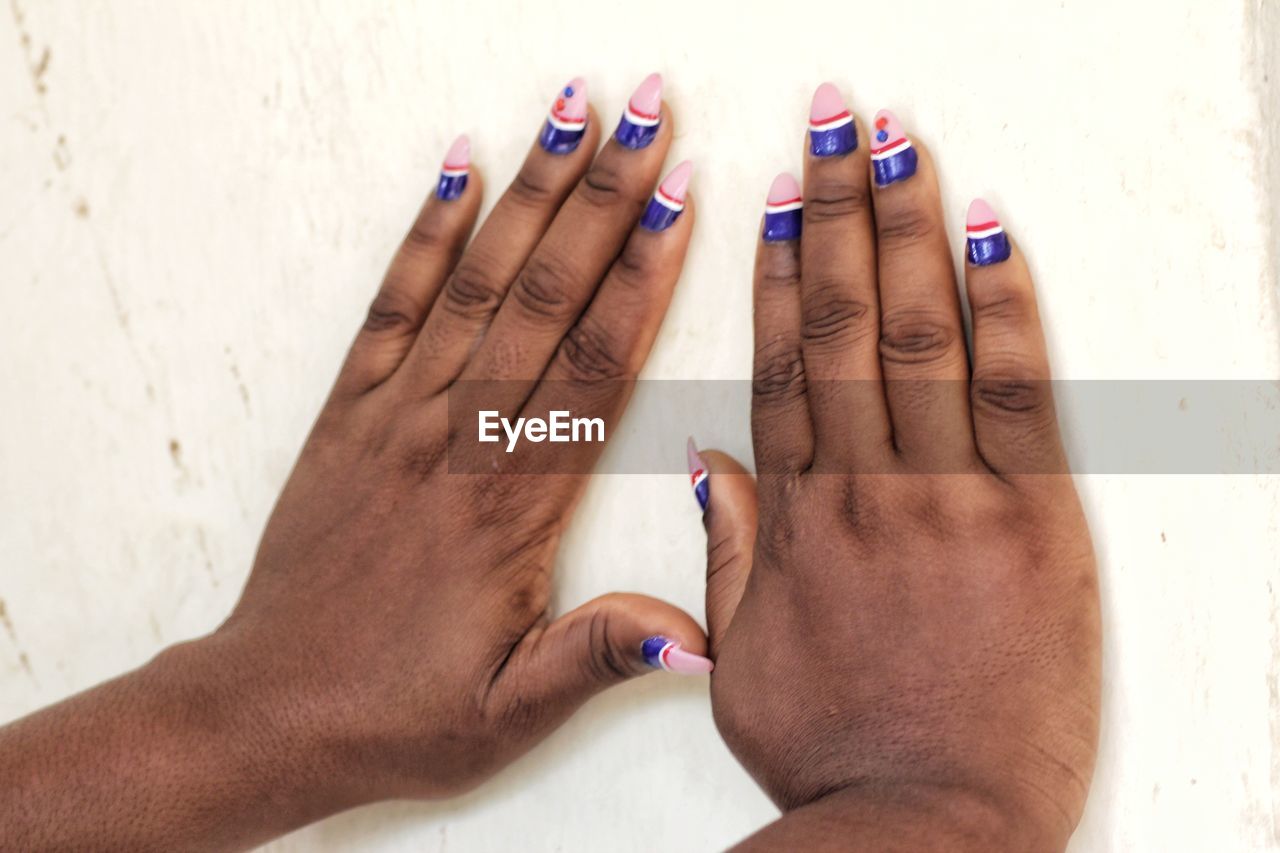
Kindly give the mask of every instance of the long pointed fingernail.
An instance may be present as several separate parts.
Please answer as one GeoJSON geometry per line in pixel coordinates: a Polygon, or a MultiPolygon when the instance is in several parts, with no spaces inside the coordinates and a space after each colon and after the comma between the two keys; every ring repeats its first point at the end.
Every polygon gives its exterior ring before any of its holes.
{"type": "Polygon", "coordinates": [[[708,658],[685,651],[678,642],[659,635],[646,638],[641,645],[641,651],[645,661],[649,666],[669,672],[685,675],[698,675],[710,673],[714,667],[713,662],[708,658]]]}
{"type": "Polygon", "coordinates": [[[640,225],[650,231],[659,232],[667,229],[679,218],[685,207],[685,199],[693,168],[691,161],[686,160],[677,165],[660,184],[650,201],[640,221],[640,225]]]}
{"type": "Polygon", "coordinates": [[[800,187],[796,179],[788,173],[782,173],[775,178],[769,191],[765,210],[763,238],[766,242],[777,242],[797,239],[800,235],[802,224],[802,200],[800,187]]]}
{"type": "Polygon", "coordinates": [[[886,110],[882,110],[875,115],[873,137],[870,152],[876,184],[883,187],[895,182],[908,179],[916,173],[918,161],[917,153],[898,120],[892,113],[886,110]]]}
{"type": "Polygon", "coordinates": [[[690,478],[694,495],[701,509],[705,514],[709,501],[709,472],[706,464],[698,452],[694,439],[690,436],[687,442],[687,459],[690,478]]]}
{"type": "Polygon", "coordinates": [[[539,138],[540,145],[551,154],[567,154],[575,150],[580,143],[584,134],[587,121],[588,107],[586,83],[580,76],[570,81],[556,96],[539,138]]]}
{"type": "Polygon", "coordinates": [[[436,192],[437,197],[447,201],[457,199],[464,191],[468,181],[470,158],[470,145],[468,136],[464,134],[457,137],[448,150],[444,159],[436,192]]]}
{"type": "Polygon", "coordinates": [[[640,149],[649,145],[657,135],[660,123],[662,88],[663,82],[660,74],[654,73],[648,76],[633,93],[615,131],[615,137],[620,144],[629,149],[640,149]]]}
{"type": "Polygon", "coordinates": [[[991,206],[984,199],[974,199],[969,207],[966,222],[967,239],[966,244],[966,252],[969,263],[978,266],[985,266],[1003,262],[1010,257],[1011,249],[1007,236],[991,206]]]}
{"type": "Polygon", "coordinates": [[[817,89],[812,99],[809,129],[811,154],[816,157],[827,157],[844,155],[857,149],[857,134],[852,115],[846,107],[838,89],[832,83],[823,83],[817,89]]]}

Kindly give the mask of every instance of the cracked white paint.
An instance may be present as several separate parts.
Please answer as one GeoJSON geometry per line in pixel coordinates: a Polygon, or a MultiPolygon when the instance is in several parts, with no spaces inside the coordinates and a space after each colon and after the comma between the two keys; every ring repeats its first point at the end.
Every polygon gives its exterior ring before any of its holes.
{"type": "MultiPolygon", "coordinates": [[[[809,92],[821,78],[841,83],[863,116],[890,105],[938,158],[956,238],[968,196],[987,195],[1033,259],[1058,374],[1072,378],[1278,377],[1276,329],[1277,90],[1280,14],[1275,3],[1094,1],[857,4],[474,2],[354,4],[308,0],[93,4],[10,0],[0,19],[0,491],[0,718],[12,718],[145,660],[165,644],[210,630],[229,609],[250,563],[257,535],[383,267],[456,131],[469,130],[492,197],[514,171],[558,84],[583,72],[608,123],[643,73],[663,70],[679,124],[673,156],[695,158],[699,223],[689,265],[648,372],[653,377],[744,377],[750,359],[749,267],[759,206],[772,173],[798,167],[809,92]]],[[[1076,851],[1280,848],[1280,617],[1280,484],[1276,479],[1087,477],[1081,483],[1101,555],[1106,614],[1106,717],[1099,771],[1076,851]]],[[[541,748],[479,791],[452,803],[379,805],[328,821],[271,845],[276,850],[704,850],[722,846],[771,818],[772,810],[716,739],[702,684],[652,676],[599,699],[541,748]]],[[[655,592],[700,613],[701,532],[682,475],[596,481],[566,544],[557,600],[566,607],[612,587],[655,592]]],[[[698,439],[749,456],[744,412],[699,424],[698,439]]]]}

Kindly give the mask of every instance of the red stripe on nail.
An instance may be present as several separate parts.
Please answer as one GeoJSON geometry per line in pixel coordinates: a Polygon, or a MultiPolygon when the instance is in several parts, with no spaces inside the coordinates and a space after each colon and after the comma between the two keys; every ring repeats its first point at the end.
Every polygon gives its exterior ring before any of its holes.
{"type": "Polygon", "coordinates": [[[642,119],[651,120],[658,119],[660,114],[658,113],[646,113],[640,110],[636,109],[634,105],[629,103],[628,108],[632,114],[642,119]]]}
{"type": "Polygon", "coordinates": [[[891,149],[901,144],[907,140],[904,136],[880,147],[873,147],[869,153],[876,154],[891,149]]]}

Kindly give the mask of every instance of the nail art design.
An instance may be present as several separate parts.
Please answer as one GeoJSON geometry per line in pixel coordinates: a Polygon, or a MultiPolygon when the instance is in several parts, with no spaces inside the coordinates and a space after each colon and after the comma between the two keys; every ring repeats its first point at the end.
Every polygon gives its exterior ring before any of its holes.
{"type": "Polygon", "coordinates": [[[809,129],[811,154],[816,157],[840,156],[857,149],[857,134],[852,115],[845,106],[838,89],[832,83],[823,83],[817,89],[812,100],[809,129]]]}
{"type": "Polygon", "coordinates": [[[689,437],[687,443],[687,460],[691,483],[694,495],[701,509],[705,514],[709,501],[709,474],[705,462],[699,454],[693,438],[689,437]]]}
{"type": "Polygon", "coordinates": [[[763,239],[767,242],[775,242],[798,239],[800,235],[802,224],[802,202],[800,186],[794,177],[787,172],[777,176],[771,186],[767,199],[764,222],[763,239]]]}
{"type": "Polygon", "coordinates": [[[446,201],[457,199],[464,191],[468,182],[470,148],[468,136],[464,134],[457,137],[450,147],[444,159],[436,192],[437,197],[446,201]]]}
{"type": "Polygon", "coordinates": [[[877,185],[883,187],[895,182],[905,180],[913,176],[917,171],[918,156],[896,117],[888,110],[882,110],[876,114],[874,124],[875,128],[874,139],[870,151],[874,174],[877,185]]]}
{"type": "Polygon", "coordinates": [[[661,98],[663,81],[659,74],[655,73],[649,75],[633,93],[615,131],[615,137],[620,144],[629,149],[640,149],[649,145],[657,135],[660,122],[661,98]]]}
{"type": "Polygon", "coordinates": [[[540,145],[551,154],[566,154],[576,150],[584,134],[587,121],[587,103],[586,82],[579,77],[569,82],[557,96],[553,103],[539,138],[540,145]]]}
{"type": "Polygon", "coordinates": [[[667,229],[678,219],[685,207],[685,198],[693,167],[691,161],[686,160],[675,167],[659,185],[640,220],[640,225],[650,231],[659,232],[667,229]]]}
{"type": "Polygon", "coordinates": [[[969,263],[978,266],[992,265],[1007,260],[1011,253],[1011,248],[1004,230],[990,205],[982,199],[975,199],[968,209],[966,229],[967,235],[966,252],[969,263]]]}
{"type": "Polygon", "coordinates": [[[678,642],[659,635],[655,635],[644,640],[641,646],[641,651],[646,663],[651,667],[669,672],[686,675],[709,674],[715,667],[710,659],[684,651],[678,642]]]}

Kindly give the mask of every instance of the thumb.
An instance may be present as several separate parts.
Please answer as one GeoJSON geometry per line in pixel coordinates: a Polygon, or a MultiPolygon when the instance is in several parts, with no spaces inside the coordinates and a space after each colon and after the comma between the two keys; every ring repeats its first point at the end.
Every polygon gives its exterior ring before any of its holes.
{"type": "Polygon", "coordinates": [[[515,690],[533,704],[541,706],[550,717],[566,716],[591,696],[616,683],[659,669],[686,675],[707,674],[713,669],[712,661],[705,657],[707,640],[697,622],[687,612],[653,597],[626,593],[612,593],[594,599],[526,636],[516,649],[508,666],[515,690]]]}
{"type": "Polygon", "coordinates": [[[706,608],[709,642],[714,657],[741,599],[751,567],[757,524],[757,501],[755,480],[736,459],[718,451],[699,451],[691,437],[688,443],[688,462],[695,495],[704,512],[703,521],[707,533],[706,558],[706,608]]]}

